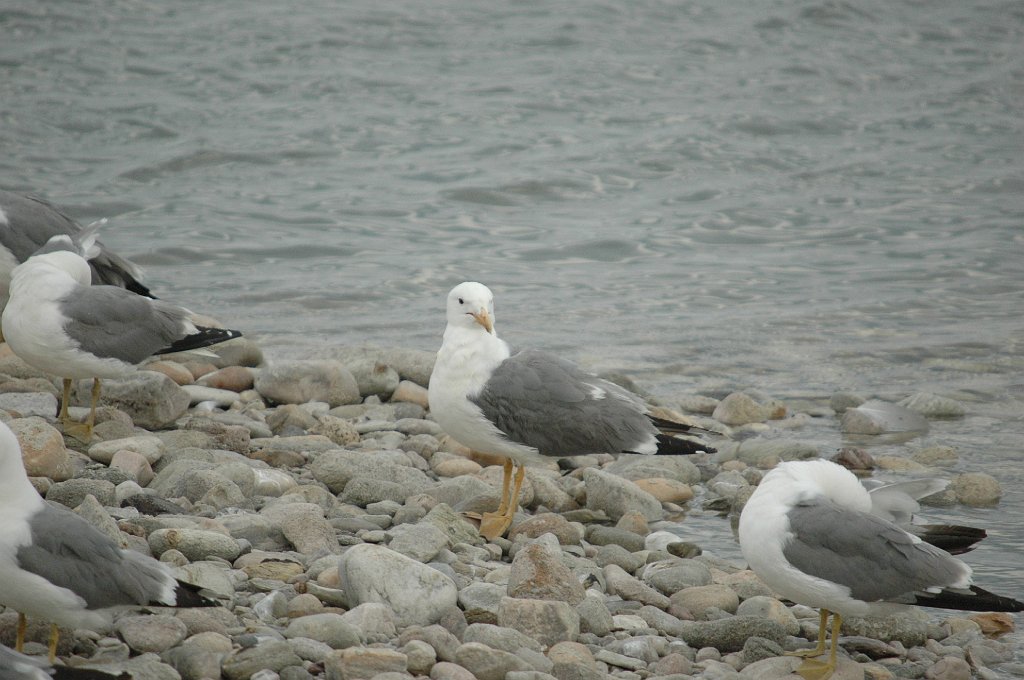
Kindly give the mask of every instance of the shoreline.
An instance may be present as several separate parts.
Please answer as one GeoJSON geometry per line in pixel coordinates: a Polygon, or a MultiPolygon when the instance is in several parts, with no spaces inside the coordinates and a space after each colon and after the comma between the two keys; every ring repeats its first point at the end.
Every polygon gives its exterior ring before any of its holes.
{"type": "MultiPolygon", "coordinates": [[[[56,386],[9,354],[0,354],[2,409],[28,416],[12,420],[38,491],[78,511],[126,547],[141,550],[177,567],[179,577],[217,593],[230,607],[118,613],[110,630],[61,636],[64,661],[145,678],[332,678],[530,680],[664,677],[785,678],[800,661],[780,653],[815,641],[818,613],[782,603],[742,565],[720,560],[666,530],[696,504],[734,517],[762,474],[779,460],[819,457],[819,448],[799,441],[800,423],[814,414],[790,412],[785,403],[742,395],[718,400],[686,394],[676,403],[694,423],[729,435],[708,440],[720,453],[687,458],[593,455],[528,470],[521,508],[508,537],[485,542],[460,512],[494,509],[502,472],[487,459],[471,459],[427,417],[425,388],[435,353],[397,348],[346,347],[325,351],[323,359],[264,362],[260,348],[245,338],[221,346],[217,362],[195,354],[165,358],[124,381],[104,381],[104,402],[93,443],[68,447],[53,425],[56,386]]],[[[1014,645],[989,638],[1007,621],[952,612],[937,620],[914,609],[872,622],[846,621],[839,677],[995,677],[998,672],[1022,673],[1014,645]]],[[[906,458],[886,455],[874,463],[899,474],[956,459],[956,452],[936,445],[906,458]]],[[[933,503],[984,505],[998,499],[998,482],[981,492],[946,490],[933,503]]],[[[955,404],[928,394],[908,405],[923,418],[948,417],[955,404]]],[[[13,636],[12,612],[0,615],[2,642],[13,636]]],[[[29,620],[31,641],[49,633],[45,622],[29,620]]],[[[832,398],[837,412],[861,398],[840,394],[832,398]]]]}

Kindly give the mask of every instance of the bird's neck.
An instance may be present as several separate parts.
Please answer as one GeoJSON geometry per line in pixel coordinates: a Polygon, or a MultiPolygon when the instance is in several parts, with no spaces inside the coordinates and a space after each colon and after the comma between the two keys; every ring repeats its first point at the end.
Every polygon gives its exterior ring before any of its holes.
{"type": "MultiPolygon", "coordinates": [[[[74,286],[80,276],[70,273],[65,269],[45,259],[48,256],[37,256],[18,266],[12,271],[10,291],[12,297],[21,293],[30,291],[37,296],[51,297],[47,293],[58,296],[63,294],[74,286]]],[[[87,264],[85,268],[87,274],[89,270],[87,264]]]]}
{"type": "Polygon", "coordinates": [[[508,345],[494,334],[487,333],[483,328],[467,328],[448,325],[445,331],[434,371],[446,376],[449,372],[475,385],[484,382],[497,366],[511,355],[508,345]]]}

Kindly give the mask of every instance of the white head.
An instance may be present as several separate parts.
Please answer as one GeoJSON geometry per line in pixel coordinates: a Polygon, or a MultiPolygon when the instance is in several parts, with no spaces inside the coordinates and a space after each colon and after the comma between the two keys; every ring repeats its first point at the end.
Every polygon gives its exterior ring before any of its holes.
{"type": "Polygon", "coordinates": [[[451,290],[447,298],[447,321],[449,326],[470,329],[480,328],[491,335],[495,334],[494,327],[493,295],[487,287],[477,282],[463,282],[451,290]]]}

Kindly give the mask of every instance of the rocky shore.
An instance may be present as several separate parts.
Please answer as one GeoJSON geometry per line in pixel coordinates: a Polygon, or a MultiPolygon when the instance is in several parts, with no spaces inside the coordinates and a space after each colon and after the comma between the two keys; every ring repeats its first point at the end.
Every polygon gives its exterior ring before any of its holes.
{"type": "MultiPolygon", "coordinates": [[[[471,457],[430,419],[425,395],[434,353],[403,349],[341,348],[312,361],[266,361],[257,345],[243,337],[217,348],[217,358],[199,354],[165,358],[124,381],[105,381],[94,441],[64,440],[55,425],[58,392],[54,382],[0,348],[0,416],[18,436],[32,483],[48,500],[69,506],[127,548],[151,554],[223,602],[223,607],[178,610],[157,608],[118,612],[110,630],[64,630],[59,654],[64,663],[130,673],[137,680],[216,678],[282,680],[428,677],[434,680],[766,679],[789,678],[800,661],[782,652],[812,645],[817,636],[818,612],[782,602],[743,565],[715,558],[674,531],[693,505],[720,511],[725,534],[762,475],[778,461],[835,455],[799,440],[800,429],[811,417],[830,417],[847,433],[867,436],[957,415],[958,404],[934,395],[911,394],[901,405],[869,402],[857,395],[839,394],[817,412],[802,412],[763,395],[736,393],[721,399],[686,394],[658,407],[719,434],[707,438],[719,453],[685,458],[594,455],[528,469],[520,511],[508,536],[487,543],[464,515],[496,507],[502,471],[495,461],[471,457]]],[[[998,639],[1014,626],[1012,616],[910,610],[885,619],[845,621],[838,678],[928,678],[938,680],[1024,676],[1013,646],[998,639]]],[[[849,466],[937,476],[958,456],[949,446],[874,459],[858,449],[841,452],[849,466]]],[[[1000,497],[998,481],[984,474],[964,474],[929,503],[991,505],[1000,497]]],[[[43,653],[49,622],[30,620],[28,652],[43,653]]],[[[17,614],[0,613],[0,642],[13,644],[17,614]]],[[[76,389],[80,414],[91,384],[85,380],[76,389]]]]}

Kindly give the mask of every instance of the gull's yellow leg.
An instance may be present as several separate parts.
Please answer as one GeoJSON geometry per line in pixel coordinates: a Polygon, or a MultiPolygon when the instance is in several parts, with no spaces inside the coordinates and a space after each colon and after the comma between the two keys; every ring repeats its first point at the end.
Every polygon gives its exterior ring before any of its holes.
{"type": "Polygon", "coordinates": [[[95,377],[92,390],[91,410],[86,422],[80,423],[73,421],[67,411],[70,400],[70,392],[72,383],[71,379],[65,378],[63,382],[64,386],[63,399],[60,415],[60,419],[63,427],[64,433],[86,442],[91,441],[95,417],[95,412],[100,392],[100,379],[95,377]]]}
{"type": "Polygon", "coordinates": [[[57,624],[51,624],[51,631],[49,643],[49,653],[48,658],[51,665],[53,664],[56,658],[56,654],[59,636],[59,629],[57,624]]]}
{"type": "Polygon", "coordinates": [[[18,622],[16,636],[15,650],[19,652],[23,651],[24,644],[27,625],[27,620],[25,614],[19,612],[18,617],[18,622]]]}
{"type": "MultiPolygon", "coordinates": [[[[494,513],[484,513],[481,520],[480,531],[481,535],[490,540],[504,534],[511,525],[515,512],[518,506],[518,500],[526,468],[520,464],[515,475],[515,483],[510,496],[502,504],[498,511],[494,513]]],[[[511,461],[507,461],[504,469],[505,473],[503,479],[503,498],[505,498],[509,484],[509,480],[513,466],[511,461]]]]}
{"type": "Polygon", "coordinates": [[[60,422],[65,426],[72,422],[68,413],[72,383],[72,379],[68,378],[63,378],[63,396],[59,416],[60,422]]]}
{"type": "Polygon", "coordinates": [[[829,610],[825,609],[820,609],[820,620],[818,636],[816,648],[799,650],[784,653],[788,656],[807,657],[815,657],[819,656],[825,652],[825,648],[827,625],[829,610]]]}
{"type": "Polygon", "coordinates": [[[839,614],[833,612],[833,618],[831,636],[831,647],[828,661],[824,662],[807,658],[795,672],[806,680],[827,680],[834,672],[837,666],[837,653],[838,641],[842,620],[839,614]]]}
{"type": "Polygon", "coordinates": [[[509,496],[513,468],[513,464],[511,459],[506,458],[503,467],[503,474],[501,500],[498,508],[496,514],[502,516],[507,512],[508,506],[510,501],[509,496]]]}

